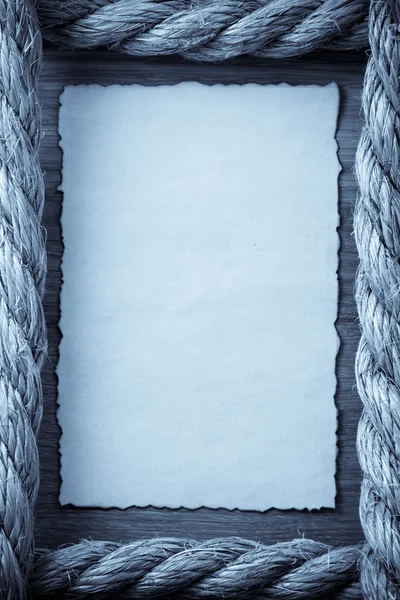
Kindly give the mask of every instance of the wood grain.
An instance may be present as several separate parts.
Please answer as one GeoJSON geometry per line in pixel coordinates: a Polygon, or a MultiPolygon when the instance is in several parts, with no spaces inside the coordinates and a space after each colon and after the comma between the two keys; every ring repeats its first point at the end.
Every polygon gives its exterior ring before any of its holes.
{"type": "Polygon", "coordinates": [[[364,53],[315,54],[296,61],[270,61],[242,58],[228,64],[208,65],[191,64],[175,58],[164,60],[135,60],[109,52],[68,53],[46,48],[41,80],[40,96],[43,108],[44,137],[40,149],[46,184],[46,201],[43,224],[47,232],[48,274],[45,307],[49,337],[49,357],[43,373],[44,399],[44,416],[39,442],[41,466],[41,484],[36,513],[36,545],[52,547],[86,538],[126,541],[142,537],[165,536],[180,536],[201,539],[223,536],[241,536],[269,543],[286,540],[302,535],[335,544],[356,543],[362,536],[358,515],[360,475],[355,448],[356,429],[361,407],[355,388],[354,360],[359,334],[353,291],[357,259],[352,230],[352,208],[357,194],[353,170],[356,147],[361,127],[360,106],[363,75],[366,59],[364,53]],[[131,508],[126,510],[65,507],[59,506],[58,495],[60,483],[58,443],[60,432],[56,419],[57,399],[57,381],[55,373],[60,335],[58,328],[61,278],[60,265],[63,249],[60,221],[62,196],[56,189],[60,182],[61,152],[58,146],[58,115],[59,97],[64,85],[81,83],[122,84],[140,83],[146,85],[173,84],[187,80],[196,80],[207,84],[220,83],[254,83],[325,84],[335,80],[340,87],[341,103],[338,131],[339,158],[343,168],[339,180],[341,221],[339,231],[341,241],[339,275],[340,294],[337,327],[341,340],[336,369],[338,381],[336,400],[338,411],[337,508],[315,511],[281,511],[273,509],[264,513],[204,509],[190,510],[147,509],[131,508]]]}

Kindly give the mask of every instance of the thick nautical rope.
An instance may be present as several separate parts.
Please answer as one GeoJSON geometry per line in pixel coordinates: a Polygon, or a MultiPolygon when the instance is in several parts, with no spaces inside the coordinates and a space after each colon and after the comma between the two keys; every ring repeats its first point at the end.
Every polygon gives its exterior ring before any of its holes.
{"type": "Polygon", "coordinates": [[[43,599],[121,599],[175,598],[180,600],[207,599],[244,599],[248,598],[294,600],[317,598],[340,600],[361,598],[360,586],[355,580],[357,573],[357,562],[360,555],[358,547],[340,548],[330,548],[323,544],[304,539],[268,546],[237,538],[230,538],[196,542],[188,540],[160,539],[141,541],[125,545],[107,542],[87,542],[63,548],[43,556],[36,564],[31,578],[31,591],[34,598],[43,599]]]}
{"type": "Polygon", "coordinates": [[[38,33],[35,7],[27,0],[0,0],[0,281],[0,566],[0,589],[2,598],[20,598],[24,592],[25,581],[31,566],[33,555],[33,511],[39,484],[39,470],[36,441],[42,410],[42,397],[40,372],[46,353],[46,333],[41,299],[43,294],[46,268],[46,254],[40,223],[43,204],[43,179],[38,156],[40,133],[40,112],[36,94],[41,52],[41,39],[38,33]]]}
{"type": "Polygon", "coordinates": [[[108,46],[133,56],[147,56],[179,54],[191,60],[206,61],[218,61],[244,54],[273,58],[284,58],[295,57],[317,49],[347,50],[365,47],[368,43],[368,19],[369,0],[163,0],[40,0],[39,11],[44,37],[59,45],[76,49],[108,46]]]}
{"type": "MultiPolygon", "coordinates": [[[[359,548],[332,548],[305,539],[269,546],[238,539],[201,541],[153,539],[124,545],[108,542],[83,542],[51,552],[38,552],[33,571],[33,508],[37,493],[39,472],[36,439],[42,412],[40,371],[46,352],[46,337],[41,300],[44,288],[45,252],[40,223],[43,201],[43,183],[38,156],[40,116],[36,95],[41,43],[34,3],[27,0],[0,0],[0,102],[0,599],[26,598],[26,579],[29,574],[31,591],[36,598],[147,598],[158,597],[195,598],[361,598],[361,589],[356,579],[359,548]]],[[[356,287],[362,334],[357,361],[357,382],[365,408],[359,427],[358,450],[364,476],[360,510],[366,541],[361,564],[362,591],[365,599],[400,599],[399,461],[400,419],[399,357],[400,205],[399,0],[372,0],[369,25],[371,54],[367,69],[363,100],[365,125],[357,157],[357,173],[361,191],[355,214],[355,231],[361,264],[356,287]]],[[[353,48],[365,45],[367,2],[359,0],[333,0],[302,2],[291,0],[242,2],[205,0],[201,2],[76,0],[60,1],[42,0],[41,17],[49,38],[72,47],[115,46],[122,51],[138,55],[178,53],[196,60],[219,60],[245,52],[265,56],[296,56],[326,46],[338,49],[353,48]]]]}
{"type": "Polygon", "coordinates": [[[358,454],[363,473],[360,504],[360,518],[366,538],[366,546],[361,565],[361,580],[364,597],[380,600],[400,599],[400,167],[400,3],[396,0],[372,2],[370,38],[371,53],[365,76],[363,103],[365,122],[357,153],[356,166],[360,192],[354,216],[354,228],[360,259],[356,295],[362,331],[362,336],[356,361],[356,371],[358,388],[364,407],[358,430],[358,454]]]}

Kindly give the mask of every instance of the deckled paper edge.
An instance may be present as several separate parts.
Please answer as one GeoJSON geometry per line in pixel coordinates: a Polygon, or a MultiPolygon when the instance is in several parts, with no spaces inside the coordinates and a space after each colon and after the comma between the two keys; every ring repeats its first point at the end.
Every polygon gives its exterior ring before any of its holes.
{"type": "MultiPolygon", "coordinates": [[[[276,507],[272,506],[262,510],[248,509],[242,509],[238,507],[230,508],[219,506],[200,505],[195,507],[190,507],[182,505],[170,506],[153,504],[143,505],[133,504],[124,506],[106,505],[94,505],[90,503],[79,504],[62,500],[64,483],[63,471],[62,439],[64,434],[59,417],[61,405],[59,401],[60,381],[58,373],[60,361],[60,348],[63,336],[61,299],[64,283],[64,276],[63,265],[65,248],[62,217],[64,201],[63,183],[64,179],[64,151],[60,129],[60,118],[63,96],[68,88],[100,87],[98,88],[143,86],[143,84],[73,84],[64,86],[59,98],[58,123],[58,146],[61,151],[61,162],[60,183],[56,190],[61,193],[61,210],[60,221],[62,252],[62,257],[60,262],[61,280],[59,303],[59,310],[60,318],[58,324],[60,339],[58,347],[58,357],[56,370],[57,384],[57,407],[56,416],[60,434],[58,439],[59,471],[61,482],[58,498],[61,506],[73,506],[81,508],[111,509],[124,510],[131,508],[170,510],[183,510],[193,511],[203,509],[216,510],[265,513],[271,510],[309,512],[315,512],[324,509],[332,510],[336,508],[336,500],[338,495],[337,474],[339,447],[339,412],[336,398],[338,387],[338,356],[340,349],[341,341],[337,325],[339,313],[339,301],[340,291],[339,287],[340,239],[339,231],[341,218],[339,209],[340,203],[340,179],[343,169],[339,156],[338,130],[340,111],[340,89],[338,84],[333,81],[325,85],[313,84],[290,84],[283,82],[276,84],[262,84],[249,82],[241,84],[229,83],[223,83],[209,84],[192,80],[197,83],[211,87],[242,87],[246,86],[259,87],[276,86],[291,87],[334,87],[336,91],[335,141],[338,170],[336,189],[337,223],[336,229],[337,241],[337,263],[336,274],[337,308],[335,320],[333,324],[336,334],[337,344],[334,373],[335,383],[335,390],[332,398],[336,415],[335,438],[336,442],[335,468],[333,473],[335,494],[332,505],[325,505],[309,507],[301,506],[276,507]]],[[[169,84],[162,84],[153,87],[169,87],[179,85],[186,82],[169,84]]]]}

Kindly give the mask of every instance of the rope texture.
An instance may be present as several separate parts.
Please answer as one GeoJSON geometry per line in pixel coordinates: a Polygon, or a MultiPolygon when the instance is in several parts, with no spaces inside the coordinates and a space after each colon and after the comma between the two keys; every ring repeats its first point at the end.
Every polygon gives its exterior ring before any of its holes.
{"type": "MultiPolygon", "coordinates": [[[[198,542],[170,539],[154,539],[124,545],[90,541],[52,551],[38,551],[33,568],[33,509],[38,489],[39,473],[36,441],[42,410],[40,370],[46,355],[46,336],[42,305],[46,264],[44,240],[40,225],[43,202],[43,180],[38,157],[40,114],[36,94],[42,46],[33,0],[0,0],[0,335],[0,599],[49,598],[272,598],[290,599],[313,598],[387,600],[400,599],[400,445],[400,321],[398,295],[400,268],[400,39],[400,6],[398,0],[372,0],[369,29],[371,53],[366,73],[363,100],[365,123],[356,159],[360,192],[355,212],[355,234],[360,256],[356,298],[363,332],[356,364],[358,388],[365,407],[359,426],[358,451],[364,478],[361,494],[360,515],[367,542],[361,554],[358,547],[334,548],[304,539],[268,546],[236,538],[198,542]],[[361,556],[361,585],[355,581],[361,556]]],[[[318,48],[347,49],[365,46],[368,3],[362,0],[279,0],[242,2],[230,0],[181,1],[125,0],[41,0],[40,15],[48,39],[73,48],[107,45],[133,55],[179,54],[194,60],[220,60],[244,53],[273,57],[293,57],[318,48]]]]}
{"type": "Polygon", "coordinates": [[[363,473],[360,503],[360,516],[366,539],[366,546],[361,566],[361,582],[365,598],[384,600],[400,599],[400,323],[400,49],[400,3],[394,0],[384,2],[374,1],[371,7],[371,22],[370,37],[371,53],[365,76],[363,103],[365,122],[357,153],[356,168],[360,191],[354,218],[354,230],[360,258],[356,292],[362,335],[356,362],[356,372],[358,388],[364,407],[358,430],[358,454],[363,473]]]}
{"type": "Polygon", "coordinates": [[[46,268],[46,254],[40,223],[44,197],[43,180],[38,154],[40,134],[40,112],[36,94],[38,72],[41,54],[41,39],[38,33],[36,11],[32,2],[21,0],[0,0],[0,282],[0,588],[1,598],[14,599],[22,596],[33,555],[33,511],[39,483],[39,468],[36,441],[42,410],[42,397],[40,371],[46,355],[46,333],[41,299],[43,294],[46,268]]]}
{"type": "Polygon", "coordinates": [[[36,562],[31,581],[31,591],[35,599],[51,599],[126,599],[173,598],[177,600],[206,599],[244,599],[248,598],[294,600],[317,598],[330,598],[334,600],[361,599],[360,585],[355,582],[360,549],[356,547],[340,548],[330,548],[323,544],[304,539],[268,546],[237,538],[230,538],[197,542],[173,539],[156,539],[137,542],[126,545],[106,542],[84,542],[45,554],[36,562]]]}
{"type": "Polygon", "coordinates": [[[369,0],[134,0],[41,0],[39,8],[44,37],[57,45],[74,49],[106,46],[134,56],[154,56],[179,54],[188,59],[199,61],[218,61],[244,54],[272,58],[285,58],[296,57],[317,49],[350,50],[366,47],[368,43],[368,19],[369,0]]]}

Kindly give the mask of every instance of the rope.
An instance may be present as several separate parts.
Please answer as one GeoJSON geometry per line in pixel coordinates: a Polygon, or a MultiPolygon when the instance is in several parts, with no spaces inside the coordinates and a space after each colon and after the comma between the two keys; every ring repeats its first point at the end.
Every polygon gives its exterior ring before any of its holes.
{"type": "Polygon", "coordinates": [[[370,36],[371,54],[366,71],[363,98],[363,108],[365,123],[358,149],[356,164],[360,192],[354,216],[355,235],[360,258],[356,295],[362,331],[362,336],[356,361],[356,371],[358,388],[364,407],[358,430],[358,454],[364,477],[361,490],[360,509],[361,521],[366,539],[366,546],[362,562],[361,581],[365,598],[386,599],[400,598],[400,367],[400,304],[399,300],[400,268],[400,70],[400,4],[395,0],[372,3],[370,36]]]}
{"type": "MultiPolygon", "coordinates": [[[[370,58],[366,69],[363,103],[365,123],[357,154],[356,167],[360,190],[354,217],[355,235],[360,257],[356,294],[362,333],[356,364],[357,385],[365,408],[359,424],[358,453],[364,477],[361,491],[360,514],[366,540],[362,553],[358,547],[334,548],[304,539],[268,546],[236,538],[200,542],[170,539],[145,540],[124,545],[110,542],[85,542],[51,551],[39,551],[34,558],[33,511],[38,488],[39,470],[36,440],[43,408],[40,373],[46,354],[46,336],[42,305],[47,258],[40,223],[43,204],[43,179],[39,163],[40,115],[36,94],[41,55],[41,42],[34,0],[0,0],[0,481],[0,599],[51,598],[172,598],[183,599],[218,598],[303,599],[308,598],[400,600],[400,308],[399,295],[400,263],[400,5],[398,0],[372,0],[369,15],[370,58]],[[360,561],[360,584],[356,581],[360,561]]],[[[272,57],[292,57],[321,48],[343,50],[366,46],[368,0],[196,0],[134,0],[41,0],[39,10],[46,37],[58,44],[77,49],[106,45],[136,56],[178,53],[193,60],[220,60],[244,53],[272,57]]]]}
{"type": "Polygon", "coordinates": [[[94,596],[97,600],[106,598],[123,599],[175,598],[180,600],[221,598],[243,600],[247,598],[295,600],[330,597],[336,600],[361,598],[360,586],[354,582],[357,574],[357,562],[361,552],[355,547],[333,549],[323,544],[304,539],[268,546],[236,538],[229,538],[199,542],[171,539],[156,539],[136,542],[127,545],[105,542],[85,542],[45,554],[37,561],[31,578],[31,589],[34,599],[84,599],[94,596]]]}
{"type": "Polygon", "coordinates": [[[0,598],[15,599],[23,596],[26,577],[30,570],[33,554],[33,511],[39,483],[39,468],[36,441],[42,410],[42,398],[40,370],[46,356],[46,333],[41,299],[43,294],[46,265],[46,253],[40,225],[43,202],[43,179],[38,156],[40,133],[40,113],[36,93],[41,53],[41,40],[38,32],[34,8],[30,2],[19,0],[0,0],[0,284],[0,559],[0,598]]]}
{"type": "Polygon", "coordinates": [[[39,8],[44,37],[57,45],[74,49],[107,46],[133,56],[154,56],[179,54],[188,59],[199,61],[219,61],[245,54],[270,58],[290,58],[299,56],[317,49],[350,50],[366,47],[368,43],[367,21],[369,6],[369,0],[167,0],[67,0],[41,0],[39,8]]]}

